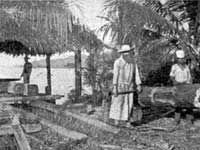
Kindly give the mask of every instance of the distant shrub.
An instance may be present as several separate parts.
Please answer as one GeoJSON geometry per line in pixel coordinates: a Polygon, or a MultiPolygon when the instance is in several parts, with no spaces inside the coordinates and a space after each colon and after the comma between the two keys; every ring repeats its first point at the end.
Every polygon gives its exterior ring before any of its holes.
{"type": "Polygon", "coordinates": [[[75,89],[72,89],[68,94],[68,101],[70,101],[72,103],[87,103],[91,101],[92,97],[92,96],[87,94],[83,94],[82,96],[77,99],[76,98],[75,93],[75,89]]]}

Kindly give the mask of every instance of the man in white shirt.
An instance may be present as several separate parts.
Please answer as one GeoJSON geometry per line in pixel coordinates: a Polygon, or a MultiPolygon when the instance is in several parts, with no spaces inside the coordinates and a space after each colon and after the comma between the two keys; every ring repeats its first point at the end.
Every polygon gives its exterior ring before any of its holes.
{"type": "MultiPolygon", "coordinates": [[[[175,86],[179,85],[188,84],[192,83],[192,80],[190,70],[187,64],[186,63],[185,58],[185,54],[183,50],[178,50],[177,52],[176,50],[177,63],[173,65],[171,69],[170,76],[173,82],[174,87],[175,86]]],[[[182,108],[177,107],[176,109],[175,116],[175,120],[177,124],[180,122],[181,112],[182,114],[182,108]]],[[[190,110],[185,110],[190,114],[192,111],[190,110]]],[[[185,115],[188,116],[192,116],[190,115],[185,115]]]]}
{"type": "Polygon", "coordinates": [[[190,70],[188,66],[186,65],[185,58],[185,54],[183,50],[178,50],[177,52],[176,50],[177,63],[173,65],[171,69],[170,76],[172,80],[174,85],[185,84],[190,84],[192,82],[190,70]]]}
{"type": "Polygon", "coordinates": [[[113,83],[114,87],[113,91],[114,97],[113,95],[112,100],[109,117],[110,118],[115,120],[115,125],[119,125],[119,121],[123,121],[127,123],[127,127],[131,127],[129,117],[134,104],[133,103],[133,93],[128,94],[118,95],[119,92],[123,92],[130,91],[136,88],[139,92],[141,89],[141,85],[140,87],[141,81],[137,65],[134,61],[133,54],[131,53],[134,49],[131,49],[129,45],[122,45],[121,49],[118,51],[121,55],[120,58],[119,58],[115,61],[114,66],[113,75],[114,73],[113,79],[113,83]],[[133,82],[134,83],[136,84],[134,86],[133,82]],[[134,82],[132,81],[135,80],[134,82]]]}

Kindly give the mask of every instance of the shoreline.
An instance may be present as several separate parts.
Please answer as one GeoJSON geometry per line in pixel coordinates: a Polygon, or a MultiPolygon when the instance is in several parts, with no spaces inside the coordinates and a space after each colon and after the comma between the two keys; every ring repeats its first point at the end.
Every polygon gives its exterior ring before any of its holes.
{"type": "MultiPolygon", "coordinates": [[[[51,67],[51,69],[76,69],[73,67],[51,67]]],[[[23,66],[1,66],[0,64],[0,69],[2,67],[3,68],[7,67],[8,68],[23,68],[23,66]]],[[[46,69],[46,67],[33,67],[33,69],[46,69]]]]}

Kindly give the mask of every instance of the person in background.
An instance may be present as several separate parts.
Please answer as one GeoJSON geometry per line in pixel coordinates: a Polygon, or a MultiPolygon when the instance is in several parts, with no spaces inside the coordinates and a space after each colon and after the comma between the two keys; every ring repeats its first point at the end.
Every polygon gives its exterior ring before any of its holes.
{"type": "MultiPolygon", "coordinates": [[[[174,87],[175,86],[180,85],[191,84],[192,82],[191,74],[189,66],[186,63],[185,54],[183,50],[177,50],[176,53],[177,63],[173,65],[171,69],[170,76],[173,82],[174,87]]],[[[194,112],[190,109],[182,109],[181,107],[177,107],[175,113],[175,120],[178,125],[180,122],[181,115],[183,112],[183,110],[185,114],[186,112],[186,116],[192,116],[189,114],[191,114],[194,112]]],[[[191,118],[190,120],[192,120],[191,118]]]]}
{"type": "Polygon", "coordinates": [[[170,77],[173,82],[173,85],[188,84],[192,83],[191,73],[189,68],[187,64],[186,65],[185,54],[183,50],[180,50],[176,51],[176,53],[177,63],[172,66],[170,74],[170,77]]]}
{"type": "Polygon", "coordinates": [[[24,68],[23,66],[23,71],[21,75],[22,78],[23,76],[24,86],[24,95],[28,95],[28,85],[30,82],[30,77],[32,70],[32,64],[28,61],[29,57],[26,55],[24,59],[25,61],[24,68]]]}
{"type": "Polygon", "coordinates": [[[110,119],[114,119],[116,127],[117,126],[118,126],[120,121],[126,122],[125,123],[127,128],[128,127],[132,127],[131,124],[130,119],[131,111],[133,107],[134,103],[133,102],[133,93],[128,94],[118,95],[119,92],[134,91],[132,90],[136,87],[138,91],[141,91],[141,85],[140,87],[141,81],[137,65],[134,60],[133,54],[133,50],[134,46],[132,49],[129,45],[122,45],[120,50],[119,48],[118,52],[122,55],[114,62],[113,79],[113,95],[110,110],[109,117],[110,119]],[[136,80],[135,81],[135,82],[132,81],[136,80]],[[133,84],[136,83],[136,85],[133,84]]]}

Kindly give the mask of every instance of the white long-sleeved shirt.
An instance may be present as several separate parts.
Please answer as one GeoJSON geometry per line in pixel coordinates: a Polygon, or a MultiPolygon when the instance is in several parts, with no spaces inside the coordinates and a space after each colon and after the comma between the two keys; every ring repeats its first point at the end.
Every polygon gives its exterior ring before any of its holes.
{"type": "Polygon", "coordinates": [[[171,69],[170,76],[175,78],[176,81],[180,83],[185,83],[183,82],[190,83],[191,81],[191,74],[188,66],[186,65],[185,67],[181,68],[178,64],[174,64],[171,69]]]}
{"type": "Polygon", "coordinates": [[[113,79],[113,83],[114,85],[123,84],[128,84],[128,85],[132,84],[133,71],[135,70],[135,78],[136,85],[140,85],[141,83],[141,79],[139,73],[138,67],[136,63],[134,67],[134,65],[130,63],[128,63],[124,60],[122,56],[116,60],[114,64],[114,68],[113,73],[114,74],[113,79]],[[134,68],[135,66],[135,69],[134,68]]]}

